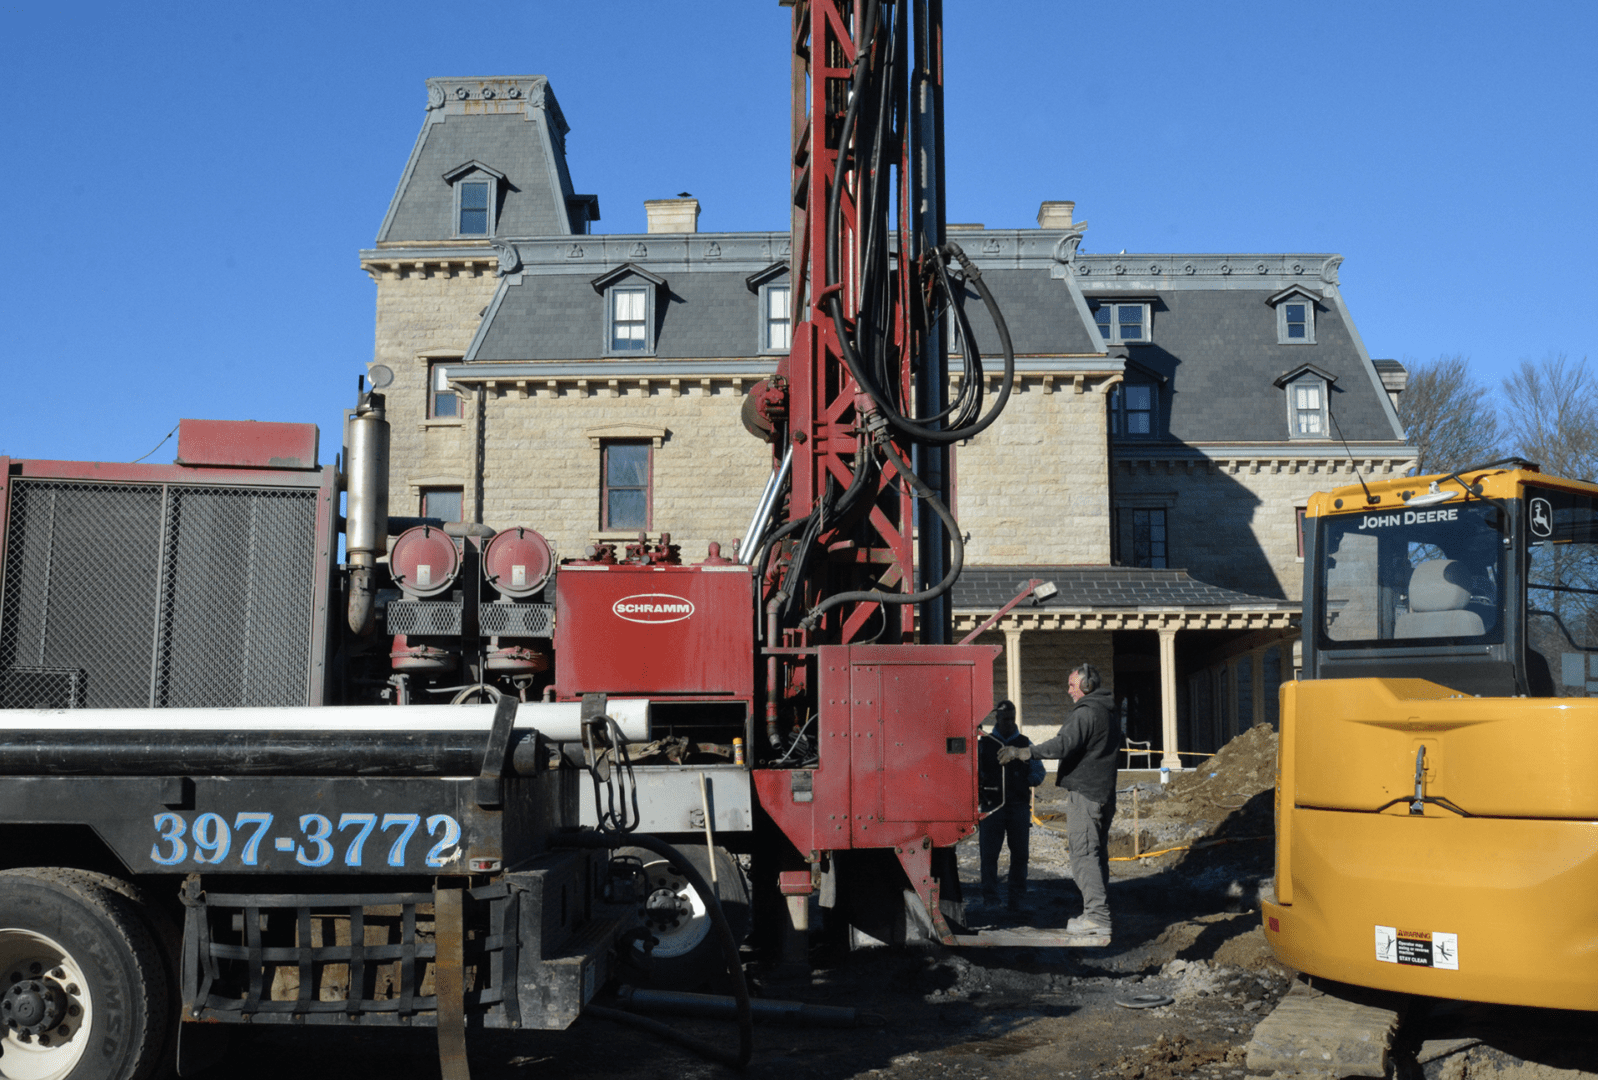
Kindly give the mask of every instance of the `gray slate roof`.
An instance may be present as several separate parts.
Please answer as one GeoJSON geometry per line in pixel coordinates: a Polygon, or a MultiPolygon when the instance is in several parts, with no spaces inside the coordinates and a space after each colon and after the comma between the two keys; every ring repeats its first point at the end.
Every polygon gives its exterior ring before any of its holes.
{"type": "Polygon", "coordinates": [[[565,121],[544,76],[496,78],[440,78],[427,80],[429,104],[424,123],[377,239],[380,244],[447,240],[455,236],[454,191],[443,175],[474,159],[505,176],[494,236],[568,235],[573,232],[567,203],[574,196],[564,154],[565,121]]]}
{"type": "MultiPolygon", "coordinates": [[[[1128,347],[1127,380],[1151,379],[1159,384],[1159,412],[1153,437],[1116,439],[1116,456],[1194,452],[1192,444],[1289,444],[1286,393],[1273,383],[1285,372],[1308,362],[1334,377],[1329,397],[1337,428],[1350,443],[1403,445],[1403,432],[1382,381],[1402,378],[1375,365],[1362,346],[1337,289],[1338,255],[1086,254],[1078,250],[1086,224],[1066,230],[955,230],[950,234],[977,263],[1006,318],[1018,359],[1103,356],[1107,352],[1088,309],[1101,301],[1137,298],[1152,304],[1151,342],[1128,347]],[[1317,298],[1314,345],[1278,344],[1276,313],[1267,300],[1295,287],[1317,298]]],[[[566,125],[546,78],[525,76],[490,79],[428,79],[428,114],[377,240],[395,256],[425,257],[453,235],[453,192],[443,175],[473,159],[505,175],[507,185],[493,238],[505,276],[466,357],[467,363],[586,362],[606,356],[605,298],[589,283],[628,262],[667,282],[656,294],[655,350],[640,363],[761,358],[758,300],[747,277],[789,257],[786,232],[574,236],[569,207],[574,197],[564,155],[566,125]]],[[[967,308],[989,371],[998,355],[997,335],[973,292],[967,308]]],[[[1297,442],[1308,453],[1324,453],[1338,444],[1332,438],[1297,442]]]]}
{"type": "MultiPolygon", "coordinates": [[[[492,322],[485,327],[468,358],[473,361],[536,361],[596,358],[606,355],[605,297],[593,288],[589,275],[525,273],[506,280],[491,312],[492,322]]],[[[655,291],[656,359],[749,357],[759,355],[759,300],[744,283],[748,271],[676,273],[669,267],[644,265],[644,269],[666,279],[666,287],[655,291]]]]}
{"type": "MultiPolygon", "coordinates": [[[[1340,303],[1323,299],[1317,303],[1314,345],[1278,345],[1276,312],[1265,300],[1278,290],[1270,284],[1247,288],[1188,288],[1180,281],[1160,291],[1131,290],[1137,294],[1154,297],[1150,344],[1129,346],[1129,360],[1166,380],[1160,390],[1156,441],[1197,442],[1283,442],[1288,434],[1286,395],[1272,385],[1279,375],[1308,362],[1336,377],[1329,395],[1332,416],[1349,442],[1403,440],[1375,367],[1362,354],[1340,303]]],[[[1086,291],[1089,301],[1115,298],[1115,291],[1086,291]]],[[[1117,449],[1151,441],[1144,439],[1121,439],[1117,449]]]]}
{"type": "Polygon", "coordinates": [[[1097,566],[1032,565],[995,567],[967,566],[954,586],[953,607],[957,610],[995,611],[1013,598],[1030,578],[1054,582],[1059,592],[1036,606],[1025,600],[1017,611],[1044,609],[1157,610],[1299,611],[1300,605],[1290,601],[1255,596],[1195,581],[1185,570],[1097,566]]]}

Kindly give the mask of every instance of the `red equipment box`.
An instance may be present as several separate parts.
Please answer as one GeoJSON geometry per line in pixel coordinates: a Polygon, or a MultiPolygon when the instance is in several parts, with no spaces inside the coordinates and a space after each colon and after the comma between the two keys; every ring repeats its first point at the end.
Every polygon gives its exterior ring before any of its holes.
{"type": "Polygon", "coordinates": [[[559,700],[574,700],[591,691],[619,695],[727,698],[752,701],[755,659],[753,578],[748,567],[739,565],[703,566],[567,565],[556,574],[556,691],[559,700]]]}
{"type": "Polygon", "coordinates": [[[181,419],[179,427],[177,461],[179,465],[275,469],[315,469],[317,465],[319,432],[315,424],[270,422],[181,419]]]}

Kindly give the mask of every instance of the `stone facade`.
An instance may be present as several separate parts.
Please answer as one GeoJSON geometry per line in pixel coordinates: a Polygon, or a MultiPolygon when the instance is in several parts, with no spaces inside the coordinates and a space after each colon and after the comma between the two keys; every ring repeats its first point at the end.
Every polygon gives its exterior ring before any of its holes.
{"type": "Polygon", "coordinates": [[[1057,384],[1036,377],[1022,379],[996,424],[956,450],[957,493],[955,510],[963,528],[971,532],[966,559],[983,565],[1068,564],[1107,564],[1110,560],[1110,503],[1104,379],[1086,381],[1080,393],[1071,383],[1057,384]]]}
{"type": "MultiPolygon", "coordinates": [[[[1120,549],[1131,550],[1125,511],[1134,507],[1164,506],[1170,535],[1168,565],[1184,567],[1203,581],[1254,595],[1298,601],[1302,595],[1303,560],[1299,552],[1298,515],[1311,493],[1358,482],[1348,458],[1296,457],[1149,459],[1118,453],[1114,478],[1114,499],[1122,513],[1118,521],[1120,549]]],[[[1392,457],[1359,459],[1358,467],[1367,479],[1404,474],[1414,459],[1398,454],[1392,457]]]]}
{"type": "MultiPolygon", "coordinates": [[[[460,359],[477,331],[480,313],[497,289],[496,259],[487,246],[479,259],[369,263],[367,269],[376,282],[376,333],[373,363],[385,365],[394,373],[393,383],[384,390],[391,424],[390,514],[400,516],[418,515],[421,487],[460,487],[470,496],[472,485],[471,429],[465,419],[427,420],[427,373],[430,362],[460,359]]],[[[468,503],[467,516],[475,509],[468,503]]]]}
{"type": "Polygon", "coordinates": [[[574,380],[551,387],[485,389],[483,521],[499,527],[520,523],[536,529],[556,544],[559,555],[576,556],[591,542],[619,542],[635,538],[636,532],[603,532],[599,525],[600,439],[621,437],[651,441],[654,489],[650,534],[670,533],[687,562],[704,558],[710,542],[719,542],[728,555],[744,531],[770,473],[769,448],[745,430],[738,417],[745,390],[725,380],[693,381],[688,386],[663,384],[581,386],[574,380]]]}

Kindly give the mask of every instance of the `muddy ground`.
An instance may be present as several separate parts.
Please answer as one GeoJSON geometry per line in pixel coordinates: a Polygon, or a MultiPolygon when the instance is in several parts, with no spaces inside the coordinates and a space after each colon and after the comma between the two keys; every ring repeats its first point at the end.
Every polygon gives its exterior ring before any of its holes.
{"type": "MultiPolygon", "coordinates": [[[[1295,976],[1272,960],[1255,909],[1260,887],[1270,877],[1275,735],[1268,727],[1238,737],[1205,765],[1175,778],[1169,788],[1126,774],[1112,837],[1113,945],[1096,949],[816,949],[809,985],[756,983],[766,996],[857,1007],[872,1024],[847,1030],[762,1024],[755,1028],[755,1054],[746,1076],[776,1080],[1040,1080],[1105,1077],[1126,1080],[1245,1077],[1244,1046],[1295,976]],[[1137,1009],[1139,996],[1169,997],[1170,1004],[1137,1009]]],[[[1598,1025],[1587,1015],[1438,1004],[1411,1026],[1394,1060],[1405,1080],[1567,1080],[1598,1075],[1598,1025]]],[[[610,1021],[584,1018],[566,1032],[474,1036],[472,1074],[480,1080],[729,1077],[735,1074],[682,1048],[610,1021]]],[[[438,1076],[434,1043],[427,1032],[260,1032],[236,1048],[220,1071],[233,1080],[310,1076],[387,1078],[438,1076]]],[[[973,925],[1060,927],[1081,908],[1068,868],[1057,789],[1038,788],[1027,910],[1019,914],[972,908],[973,925]]],[[[665,1019],[687,1033],[735,1046],[731,1024],[665,1019]]],[[[978,893],[975,839],[960,847],[961,876],[969,898],[978,893]]]]}

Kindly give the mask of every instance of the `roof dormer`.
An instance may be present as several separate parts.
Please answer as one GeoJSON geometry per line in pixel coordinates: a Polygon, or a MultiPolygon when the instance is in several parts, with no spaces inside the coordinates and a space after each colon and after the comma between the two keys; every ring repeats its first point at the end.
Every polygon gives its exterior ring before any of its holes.
{"type": "Polygon", "coordinates": [[[454,235],[458,237],[486,237],[494,235],[498,208],[506,179],[502,173],[474,159],[459,165],[443,174],[444,181],[453,187],[454,194],[453,213],[454,235]]]}
{"type": "Polygon", "coordinates": [[[1275,309],[1277,317],[1278,344],[1289,345],[1315,345],[1315,316],[1321,295],[1303,286],[1295,284],[1276,293],[1266,299],[1266,303],[1275,309]]]}

